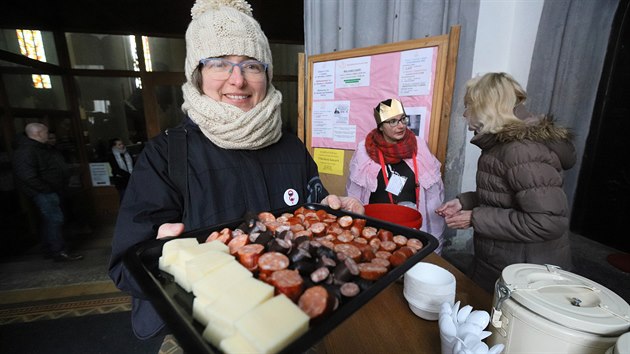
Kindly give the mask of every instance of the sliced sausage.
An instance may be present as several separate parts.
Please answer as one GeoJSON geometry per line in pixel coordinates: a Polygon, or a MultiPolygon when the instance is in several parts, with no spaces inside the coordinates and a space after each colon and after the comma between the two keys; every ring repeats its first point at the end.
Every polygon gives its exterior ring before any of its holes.
{"type": "Polygon", "coordinates": [[[302,294],[304,281],[298,271],[287,269],[273,272],[269,278],[269,283],[274,286],[276,290],[276,295],[281,293],[285,295],[294,302],[298,303],[297,302],[302,294]]]}
{"type": "Polygon", "coordinates": [[[359,263],[358,265],[359,269],[360,277],[364,279],[373,281],[381,278],[387,273],[388,269],[380,265],[373,263],[359,263]]]}
{"type": "Polygon", "coordinates": [[[355,237],[349,230],[344,230],[343,232],[338,235],[337,236],[337,240],[340,242],[345,243],[349,243],[353,241],[355,237]]]}
{"type": "Polygon", "coordinates": [[[344,229],[348,229],[352,226],[353,222],[353,218],[351,216],[345,215],[337,219],[338,224],[344,229]]]}
{"type": "Polygon", "coordinates": [[[407,243],[407,247],[408,246],[418,251],[423,248],[423,243],[419,239],[413,238],[409,238],[407,243]]]}
{"type": "Polygon", "coordinates": [[[377,234],[378,230],[374,227],[370,226],[365,226],[367,227],[364,227],[361,233],[362,237],[363,237],[368,240],[370,240],[377,236],[377,234]]]}
{"type": "Polygon", "coordinates": [[[393,267],[396,267],[402,264],[408,259],[407,255],[399,250],[395,250],[392,254],[389,259],[390,262],[393,267]]]}
{"type": "Polygon", "coordinates": [[[382,241],[393,241],[393,234],[391,231],[383,229],[379,229],[377,235],[378,238],[382,241]]]}
{"type": "Polygon", "coordinates": [[[229,253],[232,255],[236,255],[239,249],[243,246],[247,245],[249,242],[249,237],[246,233],[242,233],[232,238],[232,240],[228,243],[229,253]]]}
{"type": "Polygon", "coordinates": [[[397,245],[399,247],[405,246],[408,240],[408,238],[402,235],[397,235],[393,237],[393,240],[397,245]]]}
{"type": "Polygon", "coordinates": [[[335,252],[339,253],[343,253],[357,262],[360,260],[361,256],[361,252],[358,247],[352,244],[349,244],[341,243],[334,246],[334,248],[335,252]]]}
{"type": "Polygon", "coordinates": [[[392,241],[382,241],[380,245],[380,249],[385,251],[392,252],[396,250],[397,248],[397,244],[392,241]]]}
{"type": "Polygon", "coordinates": [[[373,259],[372,258],[371,262],[378,265],[384,266],[384,267],[389,269],[391,266],[391,264],[389,260],[388,259],[380,258],[377,257],[373,259]]]}
{"type": "Polygon", "coordinates": [[[388,251],[385,251],[381,250],[376,252],[375,255],[378,258],[389,259],[392,253],[388,251]]]}
{"type": "Polygon", "coordinates": [[[251,271],[255,271],[258,266],[258,260],[264,251],[264,246],[260,244],[248,244],[239,248],[237,252],[237,256],[240,263],[246,268],[251,271]]]}
{"type": "Polygon", "coordinates": [[[266,224],[270,222],[276,221],[276,217],[271,213],[269,212],[260,212],[258,215],[258,220],[266,224]]]}
{"type": "Polygon", "coordinates": [[[262,254],[259,258],[258,262],[259,278],[264,281],[265,281],[271,273],[288,268],[290,262],[288,257],[282,253],[276,252],[269,252],[262,254]]]}
{"type": "Polygon", "coordinates": [[[308,315],[312,319],[317,319],[323,317],[332,311],[335,305],[335,298],[324,286],[318,285],[305,290],[298,300],[298,305],[302,311],[308,315]]]}
{"type": "Polygon", "coordinates": [[[360,293],[360,289],[358,285],[356,283],[352,282],[348,282],[341,285],[340,290],[341,295],[345,298],[352,298],[354,297],[360,293]]]}
{"type": "Polygon", "coordinates": [[[322,282],[328,278],[330,274],[330,271],[328,267],[324,266],[318,268],[310,274],[310,279],[311,279],[313,283],[318,283],[322,282]]]}
{"type": "Polygon", "coordinates": [[[309,229],[312,233],[314,237],[320,237],[325,235],[326,231],[327,225],[322,222],[316,222],[312,224],[307,228],[309,229]]]}

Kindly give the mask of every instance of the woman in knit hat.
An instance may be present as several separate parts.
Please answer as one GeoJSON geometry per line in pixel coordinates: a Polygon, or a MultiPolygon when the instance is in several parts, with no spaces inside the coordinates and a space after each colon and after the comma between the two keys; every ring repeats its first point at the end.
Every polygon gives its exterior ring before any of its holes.
{"type": "Polygon", "coordinates": [[[440,163],[430,151],[424,139],[415,135],[408,127],[409,119],[405,112],[402,102],[396,99],[388,99],[379,103],[374,109],[374,116],[377,127],[368,134],[365,140],[359,143],[351,160],[346,188],[347,195],[357,197],[363,204],[390,203],[408,206],[418,210],[423,218],[420,230],[434,235],[440,242],[435,252],[439,254],[442,248],[441,242],[445,224],[443,219],[435,214],[435,209],[439,207],[443,201],[444,188],[441,176],[440,163]]]}
{"type": "Polygon", "coordinates": [[[175,130],[185,129],[184,145],[188,153],[169,161],[168,155],[181,146],[169,146],[168,131],[151,140],[146,146],[135,165],[118,217],[113,240],[110,276],[119,288],[133,295],[132,323],[135,334],[141,338],[150,338],[162,332],[165,325],[122,262],[123,254],[134,245],[150,239],[180,235],[184,230],[192,230],[242,218],[245,213],[273,210],[310,202],[321,202],[332,207],[363,213],[363,207],[355,198],[330,196],[319,179],[317,167],[301,141],[295,135],[282,134],[280,117],[282,97],[272,84],[273,66],[269,43],[256,20],[252,16],[251,7],[244,0],[198,0],[192,9],[192,20],[186,32],[186,51],[185,73],[187,80],[183,87],[184,103],[181,107],[188,117],[175,130]],[[169,173],[169,162],[183,161],[185,168],[169,173]],[[184,174],[187,187],[183,191],[175,176],[184,174]]]}

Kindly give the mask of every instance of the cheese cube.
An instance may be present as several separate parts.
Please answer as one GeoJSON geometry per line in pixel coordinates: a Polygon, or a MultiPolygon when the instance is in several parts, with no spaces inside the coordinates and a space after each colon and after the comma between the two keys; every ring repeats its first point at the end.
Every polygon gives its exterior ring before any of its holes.
{"type": "Polygon", "coordinates": [[[209,303],[215,300],[224,292],[226,288],[243,278],[253,276],[251,272],[244,267],[236,260],[232,260],[220,266],[216,269],[206,274],[200,279],[192,284],[192,291],[195,296],[202,297],[209,303]]]}
{"type": "Polygon", "coordinates": [[[223,252],[214,250],[210,250],[200,254],[185,262],[184,271],[185,275],[178,280],[180,280],[179,285],[189,293],[192,289],[192,284],[209,272],[230,261],[234,260],[233,256],[223,252]]]}
{"type": "Polygon", "coordinates": [[[256,307],[235,322],[236,331],[242,335],[259,353],[275,353],[281,350],[308,330],[309,321],[309,317],[295,304],[284,295],[282,294],[270,299],[256,307]]]}
{"type": "Polygon", "coordinates": [[[211,243],[203,243],[193,247],[188,247],[180,249],[178,251],[177,257],[175,261],[171,266],[172,274],[178,284],[188,291],[190,287],[187,278],[186,263],[195,258],[208,252],[217,252],[217,246],[211,243]]]}
{"type": "Polygon", "coordinates": [[[227,354],[239,353],[248,354],[259,354],[255,347],[250,344],[241,334],[237,333],[221,341],[219,348],[222,351],[227,354]]]}
{"type": "Polygon", "coordinates": [[[170,273],[170,266],[177,260],[178,252],[181,249],[200,245],[196,238],[176,238],[166,242],[165,242],[162,248],[162,254],[159,260],[159,269],[170,273]]]}
{"type": "Polygon", "coordinates": [[[192,310],[193,318],[199,322],[205,327],[208,325],[208,318],[205,309],[210,303],[209,301],[202,297],[194,297],[192,310]]]}
{"type": "Polygon", "coordinates": [[[207,338],[214,346],[219,346],[221,340],[233,334],[234,329],[233,323],[256,306],[273,297],[275,288],[270,285],[252,277],[248,277],[242,279],[233,285],[225,289],[223,293],[213,302],[210,303],[204,310],[210,324],[203,333],[204,338],[207,338]]]}
{"type": "Polygon", "coordinates": [[[229,248],[226,244],[221,241],[217,240],[213,240],[213,241],[203,243],[203,245],[208,245],[205,247],[207,247],[214,250],[223,252],[229,254],[229,248]]]}

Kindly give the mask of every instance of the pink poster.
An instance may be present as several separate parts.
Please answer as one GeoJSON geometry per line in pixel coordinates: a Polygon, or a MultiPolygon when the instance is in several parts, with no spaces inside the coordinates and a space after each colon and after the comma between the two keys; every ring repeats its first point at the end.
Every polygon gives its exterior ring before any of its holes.
{"type": "Polygon", "coordinates": [[[373,113],[373,109],[382,101],[389,98],[397,98],[403,103],[406,113],[410,118],[409,128],[428,142],[438,50],[437,46],[418,49],[324,62],[314,63],[313,68],[311,131],[312,147],[330,148],[354,150],[359,142],[363,140],[372,129],[377,128],[373,113]]]}

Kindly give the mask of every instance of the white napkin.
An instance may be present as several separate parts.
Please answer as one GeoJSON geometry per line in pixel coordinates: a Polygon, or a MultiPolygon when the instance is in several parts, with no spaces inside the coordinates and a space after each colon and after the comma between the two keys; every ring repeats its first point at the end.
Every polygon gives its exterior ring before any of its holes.
{"type": "Polygon", "coordinates": [[[459,301],[452,305],[447,302],[441,304],[438,323],[440,328],[441,346],[442,354],[500,354],[504,348],[504,344],[497,344],[490,349],[482,340],[491,335],[491,332],[483,330],[489,325],[490,316],[488,312],[479,310],[475,310],[469,305],[463,306],[460,310],[460,303],[459,301]]]}

